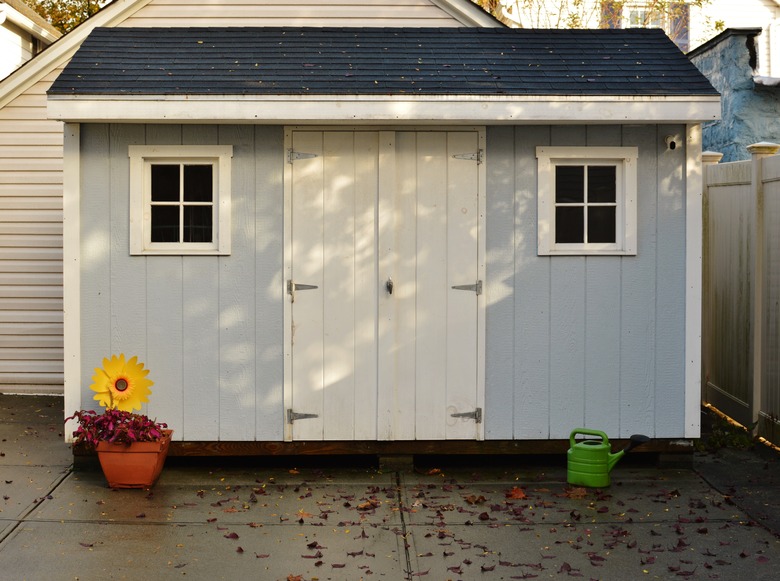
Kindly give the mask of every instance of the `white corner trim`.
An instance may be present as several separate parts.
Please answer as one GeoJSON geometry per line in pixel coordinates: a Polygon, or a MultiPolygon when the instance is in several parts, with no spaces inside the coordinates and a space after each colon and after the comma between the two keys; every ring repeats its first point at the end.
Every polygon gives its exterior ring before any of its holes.
{"type": "Polygon", "coordinates": [[[702,134],[700,125],[687,125],[686,154],[686,244],[685,349],[685,429],[684,433],[686,438],[700,438],[701,376],[702,298],[703,206],[703,181],[701,155],[702,151],[702,134]]]}
{"type": "MultiPolygon", "coordinates": [[[[81,297],[80,276],[80,125],[68,123],[64,128],[63,206],[63,295],[64,319],[64,418],[83,407],[81,401],[81,346],[80,301],[81,297]]],[[[71,421],[65,427],[66,441],[71,441],[75,422],[71,421]]]]}
{"type": "Polygon", "coordinates": [[[634,97],[606,96],[586,97],[564,96],[489,96],[467,95],[446,96],[368,95],[303,95],[246,96],[234,95],[209,96],[195,95],[160,96],[94,96],[50,95],[48,101],[48,118],[66,121],[93,122],[198,122],[292,124],[322,123],[336,121],[345,123],[368,122],[407,123],[424,121],[436,123],[465,122],[476,124],[507,123],[631,123],[695,123],[720,119],[720,97],[634,97]]]}

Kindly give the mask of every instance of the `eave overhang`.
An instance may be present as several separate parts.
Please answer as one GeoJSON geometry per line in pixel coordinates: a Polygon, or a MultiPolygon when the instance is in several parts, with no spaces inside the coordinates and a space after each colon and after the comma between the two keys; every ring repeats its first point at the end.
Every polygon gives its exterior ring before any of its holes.
{"type": "Polygon", "coordinates": [[[245,123],[257,124],[356,123],[361,122],[391,124],[414,123],[477,123],[481,124],[560,123],[576,124],[593,123],[611,124],[634,123],[698,123],[720,119],[720,97],[711,95],[697,96],[592,96],[542,96],[426,95],[422,96],[392,95],[173,95],[166,96],[54,95],[48,96],[48,118],[62,121],[82,123],[122,122],[131,123],[245,123]]]}

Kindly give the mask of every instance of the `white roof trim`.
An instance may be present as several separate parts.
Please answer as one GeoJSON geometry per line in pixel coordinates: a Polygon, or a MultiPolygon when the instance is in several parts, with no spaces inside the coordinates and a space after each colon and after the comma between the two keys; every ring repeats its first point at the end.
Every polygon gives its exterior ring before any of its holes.
{"type": "Polygon", "coordinates": [[[127,122],[180,123],[197,122],[273,124],[336,122],[354,123],[359,122],[405,123],[412,122],[523,123],[546,123],[555,122],[578,123],[695,123],[720,119],[720,97],[714,96],[654,96],[632,97],[610,96],[416,96],[285,95],[281,96],[136,96],[132,97],[51,95],[48,101],[48,118],[72,122],[127,122]]]}
{"type": "Polygon", "coordinates": [[[56,29],[49,30],[40,25],[8,4],[0,3],[0,24],[7,20],[36,37],[45,41],[49,44],[62,36],[56,29]]]}
{"type": "Polygon", "coordinates": [[[431,0],[431,2],[460,22],[465,26],[505,28],[505,25],[478,6],[470,0],[463,2],[448,0],[431,0]]]}

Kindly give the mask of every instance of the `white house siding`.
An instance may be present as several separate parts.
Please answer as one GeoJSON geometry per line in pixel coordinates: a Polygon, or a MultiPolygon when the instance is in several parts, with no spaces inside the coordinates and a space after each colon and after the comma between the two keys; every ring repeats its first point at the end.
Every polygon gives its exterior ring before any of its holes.
{"type": "Polygon", "coordinates": [[[428,26],[433,27],[464,26],[460,22],[437,6],[430,0],[399,0],[395,2],[387,0],[313,0],[298,2],[283,2],[271,0],[231,0],[224,2],[207,3],[188,0],[153,0],[150,4],[120,24],[124,27],[169,26],[398,26],[428,26]]]}
{"type": "Polygon", "coordinates": [[[639,432],[658,437],[680,437],[683,432],[684,417],[685,253],[685,148],[669,151],[661,147],[665,134],[685,135],[683,126],[577,126],[561,127],[535,126],[490,128],[487,135],[488,168],[486,394],[486,439],[527,439],[566,438],[573,428],[585,426],[625,437],[639,432]],[[638,177],[638,252],[636,257],[539,257],[536,251],[537,193],[535,147],[539,145],[637,146],[639,150],[638,177]]]}
{"type": "MultiPolygon", "coordinates": [[[[639,431],[655,437],[682,437],[684,432],[685,330],[685,150],[665,151],[664,135],[685,133],[682,126],[525,127],[490,127],[487,131],[487,301],[485,438],[490,439],[565,439],[573,428],[585,426],[623,437],[639,431]],[[536,149],[538,145],[618,145],[639,147],[639,233],[637,257],[538,257],[536,253],[536,149]]],[[[270,126],[82,125],[81,276],[82,404],[90,405],[89,379],[102,358],[113,351],[138,355],[152,371],[155,387],[147,412],[167,420],[183,440],[283,440],[283,315],[285,299],[283,273],[283,128],[270,126]],[[225,257],[128,256],[128,144],[216,144],[233,145],[233,252],[225,257]]]]}
{"type": "Polygon", "coordinates": [[[0,110],[0,268],[0,386],[7,391],[61,391],[63,378],[62,301],[62,123],[47,120],[45,91],[55,77],[56,72],[44,78],[0,110]]]}
{"type": "MultiPolygon", "coordinates": [[[[68,61],[67,53],[47,71],[42,71],[40,79],[13,96],[0,92],[0,284],[0,392],[47,391],[62,392],[63,373],[62,346],[62,124],[46,119],[46,91],[68,61]]],[[[323,0],[297,3],[245,0],[206,3],[180,0],[151,0],[123,22],[108,21],[108,26],[257,26],[290,25],[313,26],[462,26],[432,0],[401,0],[401,4],[375,0],[345,0],[335,3],[323,0]]]]}
{"type": "Polygon", "coordinates": [[[5,21],[0,24],[0,79],[5,77],[22,64],[31,58],[32,54],[32,42],[30,34],[24,31],[6,19],[5,21]]]}

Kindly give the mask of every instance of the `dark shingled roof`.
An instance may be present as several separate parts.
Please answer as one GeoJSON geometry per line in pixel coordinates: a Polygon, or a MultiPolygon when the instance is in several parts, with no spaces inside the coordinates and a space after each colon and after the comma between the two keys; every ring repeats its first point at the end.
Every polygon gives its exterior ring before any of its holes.
{"type": "Polygon", "coordinates": [[[49,90],[52,95],[446,95],[522,96],[527,95],[615,96],[718,95],[709,82],[661,30],[645,29],[611,30],[566,30],[467,28],[95,28],[49,90]]]}

